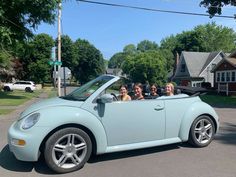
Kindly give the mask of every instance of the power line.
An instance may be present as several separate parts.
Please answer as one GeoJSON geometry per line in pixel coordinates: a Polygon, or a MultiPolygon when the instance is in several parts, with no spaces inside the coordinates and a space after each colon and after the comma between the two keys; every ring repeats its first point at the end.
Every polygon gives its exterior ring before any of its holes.
{"type": "MultiPolygon", "coordinates": [[[[149,8],[144,7],[134,6],[119,4],[110,3],[94,1],[86,0],[75,0],[78,1],[86,3],[101,5],[117,7],[124,8],[126,8],[140,10],[150,11],[157,12],[168,13],[177,14],[186,15],[201,16],[205,16],[210,17],[210,15],[209,14],[197,13],[189,12],[177,11],[165,10],[149,8]]],[[[215,15],[214,17],[224,18],[228,18],[235,19],[235,16],[215,15]]]]}
{"type": "Polygon", "coordinates": [[[26,29],[20,26],[7,18],[2,15],[1,17],[3,18],[10,23],[14,25],[20,29],[26,31],[26,29]]]}

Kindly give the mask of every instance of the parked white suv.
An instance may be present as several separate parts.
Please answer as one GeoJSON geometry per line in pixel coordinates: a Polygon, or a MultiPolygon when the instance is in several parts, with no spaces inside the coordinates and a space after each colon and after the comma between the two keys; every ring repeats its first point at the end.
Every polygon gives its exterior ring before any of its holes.
{"type": "Polygon", "coordinates": [[[34,82],[30,81],[18,81],[14,83],[8,83],[4,84],[3,89],[5,91],[21,90],[25,90],[25,92],[33,92],[36,88],[36,84],[35,86],[34,82]]]}

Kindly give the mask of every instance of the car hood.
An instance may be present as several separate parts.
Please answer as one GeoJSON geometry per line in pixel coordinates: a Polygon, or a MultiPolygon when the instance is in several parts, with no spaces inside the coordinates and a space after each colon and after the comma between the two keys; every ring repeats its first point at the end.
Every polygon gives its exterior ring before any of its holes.
{"type": "Polygon", "coordinates": [[[81,101],[75,101],[67,100],[57,97],[56,98],[52,98],[37,102],[38,103],[35,103],[26,109],[25,111],[21,113],[20,118],[20,119],[31,113],[45,108],[51,107],[64,106],[75,107],[79,107],[85,102],[81,101]]]}

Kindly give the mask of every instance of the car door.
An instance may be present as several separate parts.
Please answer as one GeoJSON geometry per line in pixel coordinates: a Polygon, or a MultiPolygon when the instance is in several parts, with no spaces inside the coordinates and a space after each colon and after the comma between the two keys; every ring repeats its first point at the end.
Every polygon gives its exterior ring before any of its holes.
{"type": "Polygon", "coordinates": [[[126,102],[118,101],[110,103],[102,104],[98,104],[97,112],[97,116],[99,116],[104,127],[106,132],[109,146],[128,144],[134,143],[151,141],[164,139],[165,133],[165,117],[164,100],[154,100],[127,101],[126,102]]]}
{"type": "Polygon", "coordinates": [[[21,88],[21,83],[19,82],[15,82],[13,85],[13,90],[16,89],[16,90],[20,90],[21,88]]]}

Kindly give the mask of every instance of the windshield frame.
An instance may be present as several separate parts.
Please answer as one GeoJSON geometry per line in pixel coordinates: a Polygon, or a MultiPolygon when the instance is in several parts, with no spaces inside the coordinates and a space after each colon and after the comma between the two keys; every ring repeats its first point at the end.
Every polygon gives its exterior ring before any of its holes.
{"type": "Polygon", "coordinates": [[[115,78],[115,76],[109,75],[102,75],[88,82],[75,90],[69,94],[65,96],[61,97],[62,98],[67,100],[80,101],[85,101],[95,93],[102,87],[113,79],[115,78]]]}

